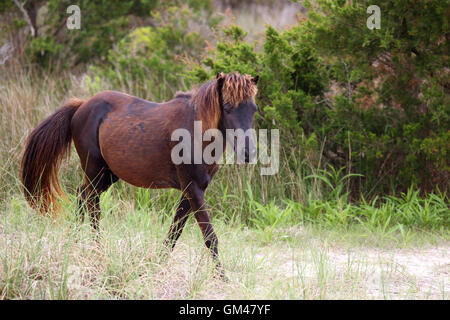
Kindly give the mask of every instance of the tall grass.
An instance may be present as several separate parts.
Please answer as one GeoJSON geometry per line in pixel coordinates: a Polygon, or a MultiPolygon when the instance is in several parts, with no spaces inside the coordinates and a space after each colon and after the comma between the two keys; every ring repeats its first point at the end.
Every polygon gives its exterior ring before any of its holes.
{"type": "MultiPolygon", "coordinates": [[[[220,254],[229,282],[223,282],[213,277],[213,264],[203,243],[202,236],[194,221],[190,220],[174,251],[167,260],[161,261],[158,256],[169,222],[159,204],[165,200],[154,197],[155,202],[146,208],[138,208],[130,201],[111,197],[110,190],[102,200],[103,218],[101,222],[102,233],[98,241],[93,238],[89,223],[77,224],[73,215],[73,207],[68,206],[65,212],[55,220],[35,214],[30,210],[22,197],[15,195],[1,208],[0,223],[0,299],[189,299],[320,299],[407,298],[448,299],[444,270],[432,279],[412,276],[405,277],[405,272],[394,257],[388,253],[381,255],[366,248],[359,249],[354,244],[349,252],[336,252],[337,240],[308,227],[287,228],[285,224],[290,212],[279,216],[275,206],[269,206],[273,216],[267,222],[275,227],[268,232],[259,228],[268,228],[259,219],[255,221],[255,227],[250,229],[235,227],[218,218],[214,224],[220,239],[220,254]]],[[[436,252],[423,257],[418,252],[417,259],[446,255],[444,247],[436,252]]]]}
{"type": "MultiPolygon", "coordinates": [[[[344,173],[344,168],[315,168],[299,151],[280,148],[280,169],[278,174],[271,176],[259,175],[260,165],[223,165],[207,190],[207,199],[214,217],[239,225],[246,225],[258,228],[268,227],[272,230],[277,227],[305,223],[318,223],[333,227],[347,228],[352,225],[359,224],[372,231],[377,230],[385,232],[404,232],[404,228],[411,228],[433,230],[448,230],[450,217],[447,192],[438,192],[421,199],[417,190],[410,189],[407,194],[398,197],[390,196],[365,200],[363,196],[360,203],[351,203],[348,198],[348,189],[349,181],[358,175],[344,173]]],[[[88,98],[94,94],[92,86],[81,77],[65,74],[57,76],[48,76],[18,67],[7,69],[1,70],[4,75],[0,81],[0,137],[0,201],[7,203],[12,196],[18,196],[22,190],[17,178],[21,154],[27,134],[41,121],[50,114],[67,99],[73,97],[88,98]]],[[[136,210],[145,210],[156,203],[170,218],[179,198],[178,192],[174,190],[165,191],[161,190],[152,191],[135,188],[125,183],[119,182],[105,194],[102,198],[115,199],[122,199],[131,203],[136,210]]],[[[60,176],[67,192],[71,198],[75,200],[75,188],[81,183],[82,175],[76,152],[72,152],[70,159],[63,165],[60,176]]],[[[95,90],[114,89],[106,82],[95,85],[95,90]]]]}

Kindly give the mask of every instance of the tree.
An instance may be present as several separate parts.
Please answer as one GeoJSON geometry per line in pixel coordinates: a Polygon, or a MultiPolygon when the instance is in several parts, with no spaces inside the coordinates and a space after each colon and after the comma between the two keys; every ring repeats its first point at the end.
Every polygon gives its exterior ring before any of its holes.
{"type": "Polygon", "coordinates": [[[216,46],[202,64],[194,67],[191,73],[201,81],[219,71],[234,71],[261,74],[257,99],[263,111],[258,123],[266,127],[273,126],[280,128],[284,149],[305,151],[308,146],[324,145],[317,152],[321,152],[322,165],[330,164],[337,168],[346,167],[346,172],[363,174],[364,178],[354,180],[351,187],[355,196],[362,192],[369,193],[406,191],[413,183],[430,192],[437,186],[446,191],[449,187],[450,169],[448,153],[450,146],[449,77],[447,1],[378,1],[381,11],[381,28],[372,30],[367,27],[369,1],[319,0],[305,4],[308,8],[308,18],[299,18],[299,24],[281,33],[271,27],[267,28],[262,51],[245,42],[245,32],[234,26],[225,29],[216,46]]]}
{"type": "MultiPolygon", "coordinates": [[[[449,70],[449,48],[448,1],[424,1],[392,0],[376,1],[381,10],[381,28],[371,30],[366,27],[367,9],[372,3],[368,1],[331,1],[319,0],[312,3],[304,3],[310,10],[304,29],[303,40],[309,42],[330,65],[333,70],[333,78],[347,94],[348,106],[361,113],[361,136],[354,136],[354,141],[364,146],[354,157],[362,160],[360,170],[370,174],[375,178],[373,182],[383,185],[380,180],[390,180],[404,189],[410,182],[420,184],[422,188],[430,190],[437,185],[444,189],[448,188],[450,168],[448,157],[450,131],[449,70]]],[[[352,120],[351,127],[357,123],[352,120]]]]}

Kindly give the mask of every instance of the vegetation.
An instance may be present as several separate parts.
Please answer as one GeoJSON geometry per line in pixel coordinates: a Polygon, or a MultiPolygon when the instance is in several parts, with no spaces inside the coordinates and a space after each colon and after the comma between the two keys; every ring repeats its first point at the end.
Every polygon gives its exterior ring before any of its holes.
{"type": "Polygon", "coordinates": [[[0,222],[0,299],[246,299],[448,299],[446,267],[432,262],[447,257],[448,247],[429,248],[429,243],[436,245],[444,241],[443,237],[404,230],[404,237],[398,232],[385,233],[362,229],[352,229],[343,233],[318,224],[298,226],[283,223],[270,229],[240,228],[216,218],[213,224],[221,240],[221,256],[229,281],[225,282],[213,277],[213,264],[194,219],[190,220],[174,251],[166,261],[159,261],[158,254],[170,222],[166,207],[174,206],[174,198],[152,191],[151,202],[143,208],[129,201],[129,195],[113,188],[104,195],[101,202],[104,213],[102,221],[102,235],[99,241],[95,241],[89,224],[78,225],[73,214],[74,204],[67,207],[67,211],[55,221],[32,212],[18,194],[2,204],[0,222]]]}
{"type": "Polygon", "coordinates": [[[437,1],[426,4],[416,4],[404,15],[407,6],[398,2],[385,1],[381,5],[386,13],[383,17],[384,29],[372,30],[366,28],[366,8],[371,4],[362,0],[349,7],[338,1],[317,1],[314,7],[310,7],[309,19],[281,33],[269,26],[266,31],[262,52],[245,42],[245,32],[234,25],[223,30],[224,36],[217,44],[215,50],[193,71],[198,79],[206,79],[219,70],[237,70],[250,73],[260,73],[262,78],[258,99],[263,111],[260,125],[282,128],[285,146],[307,151],[312,144],[316,146],[315,154],[322,152],[322,165],[332,164],[335,168],[346,167],[348,172],[362,174],[362,177],[353,181],[351,188],[358,197],[362,193],[369,195],[407,190],[411,184],[420,185],[423,190],[431,191],[437,187],[448,189],[449,171],[448,150],[450,145],[449,120],[448,70],[443,71],[448,63],[448,50],[445,40],[449,33],[448,24],[445,20],[445,2],[437,1]],[[330,96],[329,89],[337,91],[330,96]]]}
{"type": "MultiPolygon", "coordinates": [[[[9,43],[15,51],[0,68],[0,264],[0,298],[200,298],[210,294],[218,283],[207,281],[212,269],[202,246],[201,233],[193,226],[188,228],[169,262],[154,261],[179,199],[177,191],[148,191],[120,182],[102,196],[102,238],[98,244],[92,238],[87,224],[79,225],[74,214],[76,188],[81,178],[81,170],[76,152],[63,167],[60,175],[69,198],[63,215],[55,221],[37,215],[25,204],[17,174],[26,135],[69,97],[87,98],[104,89],[114,89],[156,101],[169,100],[177,90],[185,90],[212,77],[218,72],[237,71],[259,76],[257,127],[280,129],[280,172],[273,176],[259,176],[260,165],[223,166],[208,189],[207,198],[219,235],[225,267],[231,275],[231,284],[216,297],[245,298],[389,298],[401,272],[393,267],[394,263],[383,261],[376,291],[365,287],[371,274],[370,263],[348,253],[348,264],[338,271],[328,262],[333,245],[345,247],[376,246],[382,249],[448,243],[450,226],[449,192],[450,106],[448,80],[448,12],[446,1],[378,1],[382,14],[381,29],[366,29],[368,1],[316,1],[306,4],[308,16],[299,15],[298,23],[284,30],[268,25],[259,41],[250,42],[244,27],[222,22],[225,15],[215,12],[212,1],[84,1],[78,1],[83,13],[81,30],[65,29],[66,7],[77,1],[26,1],[25,9],[35,30],[34,36],[23,14],[13,2],[0,3],[1,28],[0,44],[9,43]],[[291,274],[273,283],[270,276],[278,266],[278,261],[288,261],[291,274]],[[164,284],[183,283],[181,291],[164,284]],[[80,272],[79,283],[72,283],[74,272],[80,272]],[[169,268],[175,274],[171,280],[165,276],[169,268]],[[186,260],[187,269],[178,265],[186,260]]],[[[448,298],[448,293],[441,283],[430,285],[430,291],[419,290],[416,282],[408,280],[407,289],[394,288],[400,297],[448,298]]]]}

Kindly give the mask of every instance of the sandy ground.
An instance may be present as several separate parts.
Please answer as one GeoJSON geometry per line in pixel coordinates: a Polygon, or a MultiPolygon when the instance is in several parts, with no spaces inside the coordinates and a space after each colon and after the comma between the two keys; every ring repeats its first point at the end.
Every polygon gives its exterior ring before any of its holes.
{"type": "MultiPolygon", "coordinates": [[[[0,240],[0,254],[9,254],[11,279],[7,283],[26,298],[45,296],[50,297],[49,279],[57,286],[62,276],[65,260],[68,265],[64,275],[67,279],[68,299],[285,299],[450,299],[450,241],[441,241],[439,245],[425,244],[400,248],[378,247],[374,244],[363,245],[350,241],[335,242],[325,236],[316,236],[301,229],[285,231],[274,240],[262,241],[258,238],[256,231],[246,232],[232,230],[222,234],[220,255],[228,281],[224,281],[213,276],[214,266],[199,231],[191,226],[165,261],[159,262],[160,239],[146,241],[148,234],[139,232],[128,237],[118,236],[99,243],[87,238],[83,241],[61,241],[62,233],[57,233],[55,238],[48,236],[29,240],[29,234],[24,232],[22,241],[18,237],[20,233],[10,233],[16,239],[4,238],[4,245],[0,240]]],[[[5,264],[0,266],[0,272],[5,264]]]]}
{"type": "MultiPolygon", "coordinates": [[[[395,299],[449,299],[450,293],[450,244],[435,247],[407,249],[387,249],[359,248],[355,250],[343,250],[339,248],[318,248],[301,252],[293,250],[294,258],[283,258],[279,254],[272,257],[279,261],[278,274],[289,279],[300,277],[306,286],[314,287],[325,292],[320,293],[319,298],[334,298],[395,299]],[[332,293],[333,289],[337,294],[332,293]]],[[[260,253],[260,258],[265,255],[260,253]]]]}
{"type": "MultiPolygon", "coordinates": [[[[201,279],[194,275],[200,270],[185,270],[188,247],[186,243],[181,244],[172,257],[168,274],[179,274],[174,278],[166,275],[162,276],[166,285],[159,288],[154,298],[161,299],[188,297],[196,299],[377,299],[450,299],[450,242],[445,242],[439,245],[424,245],[420,247],[413,247],[389,249],[366,246],[344,247],[318,239],[308,242],[283,243],[278,242],[264,246],[258,246],[254,243],[243,243],[241,248],[223,248],[222,255],[230,280],[227,284],[217,280],[201,279]],[[192,295],[193,288],[199,280],[203,283],[198,285],[200,289],[192,295]]],[[[197,251],[190,258],[196,261],[200,255],[204,259],[205,252],[197,251]]]]}

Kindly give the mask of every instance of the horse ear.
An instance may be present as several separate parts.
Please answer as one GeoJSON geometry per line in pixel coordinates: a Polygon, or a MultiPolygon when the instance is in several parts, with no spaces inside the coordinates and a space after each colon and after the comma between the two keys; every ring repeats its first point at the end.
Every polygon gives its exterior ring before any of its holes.
{"type": "Polygon", "coordinates": [[[219,72],[216,77],[216,79],[218,86],[219,91],[223,90],[222,89],[223,84],[225,79],[225,74],[221,72],[219,72]]]}
{"type": "Polygon", "coordinates": [[[253,76],[252,81],[255,83],[253,84],[257,84],[259,79],[259,75],[258,75],[254,77],[253,76]]]}

